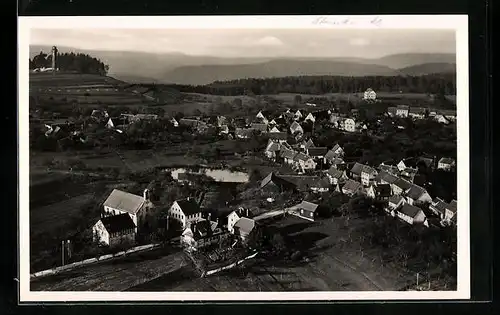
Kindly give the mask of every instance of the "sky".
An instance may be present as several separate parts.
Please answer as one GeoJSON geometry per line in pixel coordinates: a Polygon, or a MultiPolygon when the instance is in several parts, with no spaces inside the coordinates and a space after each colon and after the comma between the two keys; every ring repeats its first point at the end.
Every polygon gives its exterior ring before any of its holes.
{"type": "Polygon", "coordinates": [[[237,29],[159,29],[155,30],[133,29],[31,29],[30,45],[51,45],[93,50],[136,51],[156,53],[180,53],[192,55],[231,57],[343,57],[376,58],[399,53],[455,53],[455,30],[360,30],[304,29],[251,29],[245,30],[237,29]]]}

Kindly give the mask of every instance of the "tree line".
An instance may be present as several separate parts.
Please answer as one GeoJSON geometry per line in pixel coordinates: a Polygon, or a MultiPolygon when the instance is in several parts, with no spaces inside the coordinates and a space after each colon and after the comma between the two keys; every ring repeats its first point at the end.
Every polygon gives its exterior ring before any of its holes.
{"type": "MultiPolygon", "coordinates": [[[[58,53],[56,59],[56,67],[59,71],[70,72],[76,72],[86,74],[106,75],[110,67],[100,60],[87,54],[79,53],[76,54],[72,52],[70,53],[58,53]]],[[[46,67],[52,67],[52,54],[47,54],[42,51],[31,59],[29,59],[29,66],[30,70],[46,67]]]]}
{"type": "Polygon", "coordinates": [[[442,74],[431,74],[419,76],[375,76],[357,77],[335,76],[305,76],[270,78],[253,78],[225,81],[217,81],[211,84],[195,86],[191,85],[180,85],[176,84],[168,86],[186,93],[196,93],[231,96],[242,95],[256,95],[286,93],[313,94],[340,93],[360,93],[365,91],[366,89],[371,88],[377,92],[417,93],[447,95],[456,95],[456,75],[453,73],[444,73],[442,74]]]}

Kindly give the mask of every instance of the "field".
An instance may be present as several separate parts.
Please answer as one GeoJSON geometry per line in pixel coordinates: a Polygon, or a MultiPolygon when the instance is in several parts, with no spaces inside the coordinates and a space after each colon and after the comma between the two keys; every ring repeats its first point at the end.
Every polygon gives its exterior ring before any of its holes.
{"type": "Polygon", "coordinates": [[[162,275],[179,269],[186,265],[184,254],[181,252],[167,253],[160,249],[145,252],[132,254],[125,257],[81,267],[60,274],[38,279],[31,282],[31,290],[36,291],[123,291],[148,281],[150,281],[162,275]]]}
{"type": "MultiPolygon", "coordinates": [[[[413,274],[409,274],[395,266],[382,264],[369,249],[359,250],[355,244],[348,247],[343,246],[347,234],[341,219],[335,218],[313,223],[294,217],[288,217],[284,219],[273,223],[295,243],[297,247],[306,253],[306,259],[298,260],[273,260],[257,258],[231,270],[203,278],[196,278],[191,270],[185,267],[182,273],[168,274],[152,281],[128,290],[130,291],[291,291],[357,291],[398,290],[406,286],[413,278],[413,274]]],[[[363,220],[352,219],[350,225],[363,225],[363,220]]]]}

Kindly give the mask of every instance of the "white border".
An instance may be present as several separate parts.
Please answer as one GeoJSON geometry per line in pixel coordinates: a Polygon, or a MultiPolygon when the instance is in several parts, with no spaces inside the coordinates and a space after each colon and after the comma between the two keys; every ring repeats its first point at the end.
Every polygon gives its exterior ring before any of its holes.
{"type": "Polygon", "coordinates": [[[464,15],[382,15],[380,16],[324,16],[329,23],[317,24],[312,23],[321,16],[209,16],[187,17],[178,16],[164,17],[159,16],[149,17],[20,17],[18,21],[18,32],[19,44],[18,49],[19,107],[19,233],[20,263],[19,268],[20,302],[91,301],[194,301],[224,301],[315,300],[319,301],[338,300],[427,300],[470,299],[469,172],[468,53],[468,17],[464,15]],[[29,154],[28,99],[29,83],[28,75],[29,43],[29,32],[31,28],[65,29],[70,28],[129,28],[160,29],[165,28],[214,29],[229,28],[236,29],[310,29],[317,28],[346,29],[445,29],[456,30],[457,80],[457,132],[458,222],[457,235],[458,284],[457,291],[407,292],[365,292],[219,292],[215,293],[201,292],[33,292],[29,288],[29,154]],[[331,22],[342,22],[349,18],[350,24],[331,24],[331,22]]]}

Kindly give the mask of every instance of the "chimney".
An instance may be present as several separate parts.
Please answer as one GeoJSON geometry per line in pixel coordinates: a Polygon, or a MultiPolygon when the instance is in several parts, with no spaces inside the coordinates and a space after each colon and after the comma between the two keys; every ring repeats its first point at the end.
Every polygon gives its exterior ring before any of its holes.
{"type": "Polygon", "coordinates": [[[246,210],[246,217],[248,217],[249,213],[248,208],[246,210]]]}
{"type": "Polygon", "coordinates": [[[208,216],[208,221],[211,221],[211,213],[209,213],[208,216]]]}
{"type": "Polygon", "coordinates": [[[144,201],[149,201],[149,191],[146,187],[146,189],[144,189],[143,193],[143,197],[144,201]]]}

